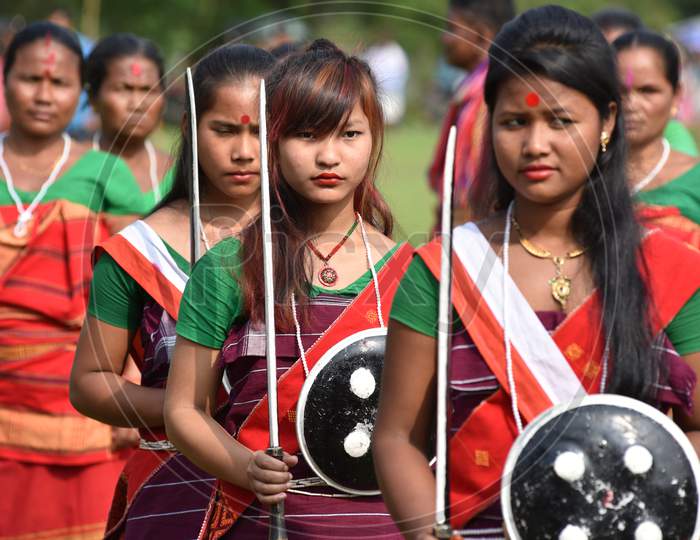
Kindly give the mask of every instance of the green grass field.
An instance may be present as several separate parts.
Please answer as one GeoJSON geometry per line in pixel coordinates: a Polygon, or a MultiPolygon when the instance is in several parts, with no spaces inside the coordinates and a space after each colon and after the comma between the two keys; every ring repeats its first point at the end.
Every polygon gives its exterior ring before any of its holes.
{"type": "Polygon", "coordinates": [[[384,157],[380,170],[378,185],[393,212],[396,224],[394,236],[396,240],[409,240],[415,245],[425,242],[433,224],[437,197],[427,186],[427,170],[431,160],[437,140],[439,128],[435,125],[420,123],[408,123],[386,131],[384,157]]]}

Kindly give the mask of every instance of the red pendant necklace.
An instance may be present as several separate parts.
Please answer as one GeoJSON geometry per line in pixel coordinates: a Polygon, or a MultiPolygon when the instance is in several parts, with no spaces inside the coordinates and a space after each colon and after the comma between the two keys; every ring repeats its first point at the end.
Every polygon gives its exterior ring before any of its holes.
{"type": "Polygon", "coordinates": [[[346,234],[334,248],[325,256],[313,245],[311,241],[307,241],[307,245],[312,252],[323,262],[323,266],[318,275],[320,282],[327,286],[332,286],[338,281],[338,274],[335,269],[328,265],[328,262],[345,243],[354,231],[358,224],[358,220],[356,219],[346,234]]]}

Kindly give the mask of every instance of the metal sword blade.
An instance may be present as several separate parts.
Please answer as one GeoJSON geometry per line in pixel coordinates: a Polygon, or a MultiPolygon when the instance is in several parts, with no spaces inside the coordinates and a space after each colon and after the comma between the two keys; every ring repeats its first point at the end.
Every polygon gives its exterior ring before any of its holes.
{"type": "MultiPolygon", "coordinates": [[[[260,87],[259,134],[260,148],[261,200],[261,213],[263,236],[263,248],[265,304],[265,329],[269,430],[269,444],[268,453],[278,459],[283,460],[283,450],[279,445],[277,391],[277,374],[275,332],[275,316],[274,283],[272,250],[271,215],[267,142],[266,102],[265,81],[261,78],[260,87]]],[[[286,525],[284,515],[284,506],[281,501],[270,508],[271,513],[268,540],[287,540],[286,525]]]]}
{"type": "Polygon", "coordinates": [[[190,196],[191,209],[190,218],[191,266],[201,257],[201,248],[200,244],[201,230],[199,186],[198,150],[197,133],[197,121],[195,101],[193,81],[191,69],[188,67],[186,71],[186,75],[189,103],[189,111],[192,167],[191,173],[190,196]]]}
{"type": "Polygon", "coordinates": [[[456,126],[453,125],[449,131],[443,175],[443,196],[441,212],[441,270],[439,290],[437,360],[436,453],[436,492],[435,511],[437,528],[448,526],[448,507],[449,499],[447,491],[448,451],[448,420],[447,416],[448,406],[449,349],[451,327],[450,322],[452,274],[452,200],[453,196],[456,126]]]}
{"type": "Polygon", "coordinates": [[[277,382],[275,334],[274,297],[274,280],[272,254],[271,211],[268,162],[265,82],[263,78],[260,84],[260,110],[259,129],[260,151],[261,191],[261,211],[263,238],[263,248],[265,304],[265,325],[269,419],[270,447],[274,448],[279,446],[279,441],[277,417],[277,382]]]}

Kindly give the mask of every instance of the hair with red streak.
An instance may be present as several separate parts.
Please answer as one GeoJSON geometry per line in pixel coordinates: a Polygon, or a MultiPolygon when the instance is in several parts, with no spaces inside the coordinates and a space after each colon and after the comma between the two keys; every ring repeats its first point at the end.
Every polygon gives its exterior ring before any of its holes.
{"type": "MultiPolygon", "coordinates": [[[[375,186],[375,179],[382,151],[384,123],[375,81],[367,64],[355,56],[347,55],[328,40],[315,40],[306,50],[291,55],[275,68],[267,81],[269,170],[271,197],[276,324],[281,329],[293,328],[290,296],[294,293],[300,306],[305,305],[312,279],[310,273],[312,261],[305,242],[311,235],[307,202],[288,186],[281,172],[279,162],[279,141],[300,131],[309,131],[322,138],[343,127],[358,100],[368,120],[372,139],[372,149],[367,172],[354,193],[354,207],[364,220],[389,237],[392,233],[393,219],[390,210],[375,186]]],[[[262,245],[262,224],[260,216],[241,235],[243,267],[239,277],[247,316],[254,322],[264,321],[264,295],[262,245]]]]}

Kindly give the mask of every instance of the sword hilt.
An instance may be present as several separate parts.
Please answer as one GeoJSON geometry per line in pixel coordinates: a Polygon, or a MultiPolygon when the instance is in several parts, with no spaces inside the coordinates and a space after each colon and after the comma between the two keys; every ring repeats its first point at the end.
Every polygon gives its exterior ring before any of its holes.
{"type": "Polygon", "coordinates": [[[434,536],[439,540],[449,540],[455,538],[459,538],[459,536],[455,536],[449,524],[445,523],[440,524],[436,524],[434,528],[434,536]]]}
{"type": "MultiPolygon", "coordinates": [[[[284,501],[271,505],[270,512],[269,540],[287,540],[287,535],[286,524],[284,514],[284,501]]],[[[267,454],[281,461],[283,460],[283,450],[280,446],[268,448],[266,451],[267,454]]]]}

